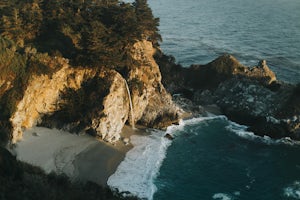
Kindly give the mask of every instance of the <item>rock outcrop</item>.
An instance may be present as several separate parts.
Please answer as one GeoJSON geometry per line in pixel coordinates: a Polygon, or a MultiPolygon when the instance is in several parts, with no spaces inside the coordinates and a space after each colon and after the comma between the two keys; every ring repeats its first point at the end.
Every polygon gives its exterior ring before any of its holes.
{"type": "Polygon", "coordinates": [[[133,59],[139,63],[139,66],[134,68],[130,70],[128,80],[130,87],[132,95],[135,120],[146,126],[160,128],[168,126],[172,121],[176,121],[178,117],[177,114],[177,109],[174,103],[173,103],[171,95],[168,93],[161,82],[161,78],[162,79],[159,67],[153,57],[156,51],[157,50],[152,47],[152,43],[148,41],[137,42],[133,47],[132,52],[133,59]]]}
{"type": "MultiPolygon", "coordinates": [[[[187,108],[186,110],[192,110],[198,105],[206,106],[214,104],[218,106],[222,112],[230,119],[236,122],[249,126],[249,130],[261,136],[267,135],[273,138],[289,137],[293,139],[300,140],[300,114],[299,109],[300,105],[299,96],[299,86],[296,86],[278,81],[274,73],[268,67],[265,60],[260,61],[257,66],[251,67],[244,66],[240,63],[231,55],[223,55],[210,63],[203,65],[193,65],[189,68],[180,68],[176,65],[168,64],[168,68],[175,68],[174,73],[182,74],[182,77],[178,80],[184,84],[178,87],[174,90],[174,84],[169,82],[166,88],[171,88],[170,91],[174,93],[180,93],[187,98],[191,100],[188,107],[193,107],[191,109],[187,108]]],[[[174,74],[170,76],[176,77],[179,75],[174,74]]],[[[163,74],[163,76],[168,76],[168,74],[163,74]]],[[[166,67],[163,64],[161,68],[166,67]]],[[[176,79],[172,80],[176,83],[176,79]]],[[[164,68],[162,71],[166,71],[164,68]]]]}
{"type": "Polygon", "coordinates": [[[264,85],[268,85],[272,83],[272,82],[276,80],[276,76],[268,67],[265,60],[260,61],[257,66],[249,67],[245,66],[238,62],[238,60],[231,55],[226,54],[205,65],[192,65],[186,73],[187,75],[187,80],[186,82],[190,87],[198,89],[212,89],[217,87],[221,82],[225,81],[234,77],[241,77],[253,80],[258,81],[264,85]]]}
{"type": "Polygon", "coordinates": [[[0,146],[0,180],[3,176],[3,178],[8,179],[19,179],[22,177],[23,173],[23,172],[20,165],[19,164],[16,160],[16,158],[6,149],[0,146]]]}
{"type": "Polygon", "coordinates": [[[12,142],[14,143],[21,139],[23,130],[30,128],[38,124],[53,127],[63,128],[73,132],[85,131],[93,135],[100,137],[104,140],[110,142],[114,142],[120,139],[120,133],[124,125],[127,121],[131,122],[129,102],[129,98],[132,98],[133,103],[134,121],[146,126],[151,127],[162,128],[167,126],[178,119],[178,110],[173,102],[171,97],[162,84],[160,70],[153,57],[155,50],[150,41],[139,41],[134,44],[132,48],[132,58],[136,63],[128,67],[125,77],[115,70],[102,67],[96,68],[91,68],[73,67],[63,58],[57,71],[50,75],[46,74],[42,75],[33,75],[30,79],[21,100],[17,103],[15,112],[11,116],[10,121],[12,125],[12,142]],[[125,85],[125,81],[127,81],[131,92],[131,97],[129,97],[125,85]]]}

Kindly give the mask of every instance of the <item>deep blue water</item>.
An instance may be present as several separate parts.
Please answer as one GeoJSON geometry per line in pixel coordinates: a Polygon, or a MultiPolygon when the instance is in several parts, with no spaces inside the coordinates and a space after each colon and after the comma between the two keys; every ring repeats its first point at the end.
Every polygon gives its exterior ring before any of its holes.
{"type": "Polygon", "coordinates": [[[154,184],[159,188],[154,196],[154,200],[163,200],[167,199],[178,200],[198,200],[215,199],[268,200],[300,199],[300,159],[299,155],[300,151],[299,145],[292,144],[285,142],[268,139],[261,139],[251,135],[237,126],[234,131],[228,129],[232,124],[228,121],[224,119],[214,119],[185,125],[183,129],[172,132],[177,136],[167,151],[167,155],[160,169],[160,173],[156,179],[154,184]]]}
{"type": "Polygon", "coordinates": [[[268,64],[276,73],[279,79],[291,82],[300,82],[300,0],[147,0],[155,16],[160,18],[160,30],[163,40],[161,46],[163,51],[168,54],[174,55],[178,62],[185,66],[193,64],[204,64],[211,61],[224,53],[229,53],[234,55],[244,64],[251,66],[255,65],[261,59],[266,59],[268,64]]]}
{"type": "MultiPolygon", "coordinates": [[[[165,53],[173,55],[180,64],[187,66],[197,63],[203,64],[209,62],[224,53],[234,54],[244,65],[253,66],[261,59],[266,59],[268,64],[277,75],[278,79],[293,83],[300,82],[300,0],[148,0],[149,4],[153,10],[154,15],[160,18],[160,32],[163,38],[161,48],[165,53]]],[[[226,129],[228,125],[228,120],[218,120],[189,125],[178,131],[178,136],[167,151],[167,155],[160,169],[160,174],[154,182],[158,189],[154,196],[154,200],[173,199],[187,199],[191,200],[212,199],[241,199],[245,200],[256,199],[261,200],[300,199],[300,149],[299,145],[278,144],[251,138],[246,139],[242,130],[240,136],[233,132],[226,129]]]]}
{"type": "MultiPolygon", "coordinates": [[[[135,147],[130,151],[110,182],[112,186],[122,191],[127,191],[146,199],[163,200],[205,200],[210,199],[233,200],[287,200],[300,199],[300,145],[289,140],[275,141],[268,138],[259,138],[243,130],[246,128],[233,124],[224,118],[208,119],[201,118],[185,122],[178,127],[169,128],[170,133],[175,134],[176,138],[172,143],[163,138],[164,133],[155,132],[150,137],[137,137],[131,138],[135,147]]],[[[160,18],[161,23],[160,30],[163,40],[161,47],[165,53],[173,55],[179,63],[185,66],[197,63],[202,64],[209,62],[226,52],[235,55],[244,65],[253,66],[261,59],[266,59],[268,64],[277,75],[279,79],[290,82],[300,82],[300,0],[147,0],[155,16],[160,18]]]]}

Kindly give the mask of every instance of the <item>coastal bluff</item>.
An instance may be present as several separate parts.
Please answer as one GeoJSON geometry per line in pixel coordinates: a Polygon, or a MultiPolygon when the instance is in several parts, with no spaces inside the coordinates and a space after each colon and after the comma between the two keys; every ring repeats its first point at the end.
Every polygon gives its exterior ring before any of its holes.
{"type": "Polygon", "coordinates": [[[275,73],[267,66],[267,62],[264,60],[259,61],[257,66],[249,67],[242,64],[235,58],[231,55],[226,54],[205,65],[192,65],[188,68],[184,68],[174,62],[174,58],[161,54],[156,54],[157,61],[160,65],[163,77],[163,82],[168,90],[172,95],[176,94],[177,99],[182,102],[188,102],[185,106],[186,110],[196,115],[204,111],[201,109],[195,112],[195,108],[212,106],[217,108],[219,114],[223,114],[233,121],[248,126],[248,130],[260,136],[268,136],[276,139],[288,137],[295,140],[300,140],[300,85],[294,85],[277,80],[275,73]]]}
{"type": "MultiPolygon", "coordinates": [[[[131,48],[131,55],[135,64],[129,67],[121,73],[116,70],[102,67],[93,68],[73,67],[69,64],[67,59],[60,58],[56,58],[51,61],[56,63],[56,70],[51,74],[34,75],[29,78],[28,83],[24,92],[19,101],[14,105],[16,109],[9,118],[11,139],[13,144],[22,138],[23,131],[37,125],[63,129],[72,132],[85,132],[98,137],[108,142],[113,143],[119,140],[121,131],[123,127],[126,123],[132,124],[132,120],[137,123],[149,127],[162,128],[169,125],[178,119],[178,109],[172,100],[171,96],[165,89],[161,81],[161,76],[159,68],[153,57],[156,50],[150,41],[142,40],[144,41],[137,41],[131,48]],[[129,105],[129,98],[132,98],[134,118],[132,119],[129,105]],[[128,83],[131,96],[127,93],[125,82],[128,83]]],[[[8,89],[3,89],[4,93],[11,91],[8,89]]]]}

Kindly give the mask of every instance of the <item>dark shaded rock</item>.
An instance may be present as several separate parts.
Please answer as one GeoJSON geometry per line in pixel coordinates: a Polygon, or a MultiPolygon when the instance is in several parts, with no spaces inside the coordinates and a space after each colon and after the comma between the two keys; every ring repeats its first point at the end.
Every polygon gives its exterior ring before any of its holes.
{"type": "Polygon", "coordinates": [[[216,97],[216,104],[228,113],[224,114],[227,114],[232,111],[242,113],[246,113],[251,116],[257,117],[258,116],[271,116],[275,114],[278,108],[283,100],[278,94],[268,89],[256,81],[239,77],[240,78],[233,78],[220,84],[218,88],[213,92],[216,97]]]}
{"type": "Polygon", "coordinates": [[[0,177],[3,177],[15,179],[21,179],[23,175],[23,172],[16,159],[8,150],[2,147],[0,147],[0,177]]]}
{"type": "Polygon", "coordinates": [[[277,139],[283,138],[285,137],[289,137],[293,138],[291,134],[289,132],[286,125],[283,121],[281,121],[278,123],[276,123],[269,121],[264,117],[259,117],[258,119],[257,117],[255,123],[251,124],[248,130],[257,134],[257,135],[264,136],[266,135],[272,138],[277,139]]]}
{"type": "Polygon", "coordinates": [[[258,81],[264,85],[268,85],[277,79],[276,78],[275,74],[271,71],[267,65],[265,60],[260,61],[258,65],[250,68],[243,65],[235,58],[233,56],[225,54],[225,55],[221,56],[213,61],[205,65],[192,65],[187,72],[187,76],[186,81],[187,81],[187,85],[195,89],[215,89],[221,82],[225,81],[234,77],[241,77],[250,79],[258,81]]]}
{"type": "Polygon", "coordinates": [[[215,96],[214,96],[212,91],[208,90],[196,90],[194,94],[193,101],[197,104],[205,105],[209,105],[215,102],[216,101],[215,96]]]}
{"type": "MultiPolygon", "coordinates": [[[[200,105],[209,105],[216,104],[229,119],[238,123],[249,126],[248,130],[252,131],[256,134],[262,136],[266,135],[275,138],[289,137],[293,139],[300,140],[300,84],[294,86],[283,82],[277,81],[274,73],[269,68],[265,60],[261,60],[256,67],[248,67],[243,65],[231,55],[224,55],[205,65],[193,65],[189,68],[176,70],[175,75],[163,74],[163,76],[168,76],[175,79],[171,82],[169,78],[167,83],[175,85],[179,70],[181,74],[180,81],[183,82],[182,90],[188,90],[193,91],[192,101],[184,100],[185,95],[181,95],[179,100],[177,96],[173,97],[175,102],[185,110],[189,112],[195,113],[194,108],[200,105]],[[180,101],[186,103],[178,103],[180,101]]],[[[178,84],[176,90],[180,91],[178,84]]]]}
{"type": "Polygon", "coordinates": [[[286,103],[283,104],[281,109],[280,109],[276,115],[279,117],[285,118],[295,116],[300,115],[300,83],[295,86],[292,86],[288,88],[285,90],[289,89],[291,92],[291,94],[285,96],[286,100],[286,103]]]}
{"type": "Polygon", "coordinates": [[[195,89],[213,89],[217,87],[220,83],[228,79],[233,77],[234,74],[244,71],[246,68],[236,60],[233,56],[229,55],[224,55],[220,57],[209,63],[205,65],[192,65],[189,69],[187,73],[186,84],[190,87],[191,87],[195,89]]]}
{"type": "Polygon", "coordinates": [[[174,138],[171,134],[167,133],[164,137],[170,140],[173,140],[174,138]]]}
{"type": "Polygon", "coordinates": [[[181,112],[185,112],[188,116],[189,117],[201,115],[205,114],[205,111],[201,105],[197,104],[194,103],[191,99],[187,98],[183,95],[179,94],[174,94],[173,96],[173,100],[179,108],[180,107],[183,111],[181,112]]]}
{"type": "Polygon", "coordinates": [[[185,85],[185,81],[186,77],[185,72],[188,70],[180,65],[175,63],[175,58],[172,56],[163,54],[162,52],[158,50],[154,56],[154,58],[158,65],[159,65],[162,76],[162,83],[171,94],[179,93],[181,91],[187,89],[185,85]]]}
{"type": "Polygon", "coordinates": [[[273,81],[271,84],[267,85],[267,88],[271,90],[272,91],[276,92],[277,91],[281,88],[282,84],[278,81],[273,81]]]}

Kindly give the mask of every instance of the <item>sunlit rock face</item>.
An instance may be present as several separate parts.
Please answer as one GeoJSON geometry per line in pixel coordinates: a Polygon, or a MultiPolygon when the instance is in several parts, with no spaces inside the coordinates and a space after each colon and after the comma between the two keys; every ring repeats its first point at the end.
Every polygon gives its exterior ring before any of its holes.
{"type": "Polygon", "coordinates": [[[96,68],[84,68],[78,67],[74,68],[69,65],[67,61],[61,63],[59,69],[51,75],[35,75],[31,77],[21,100],[17,103],[16,110],[12,115],[10,119],[12,126],[12,142],[14,143],[22,138],[23,130],[30,128],[38,124],[53,127],[63,128],[70,131],[86,131],[104,140],[112,143],[120,139],[120,132],[127,121],[132,124],[132,120],[146,126],[162,128],[177,120],[177,114],[178,110],[172,100],[171,96],[165,89],[161,82],[161,74],[158,66],[153,58],[155,51],[151,42],[145,41],[139,41],[134,44],[132,48],[132,59],[136,61],[132,66],[128,67],[127,76],[121,75],[117,70],[102,67],[96,68]],[[133,102],[133,108],[134,118],[131,117],[129,103],[129,97],[133,102]],[[70,120],[65,122],[61,115],[64,111],[70,120]],[[125,81],[129,83],[130,97],[126,89],[125,81]],[[67,99],[63,97],[68,91],[72,92],[67,99]],[[83,112],[85,116],[77,117],[74,115],[82,115],[83,112]],[[83,111],[78,113],[75,111],[83,111]]]}
{"type": "Polygon", "coordinates": [[[156,50],[153,47],[151,42],[147,41],[142,41],[134,44],[132,51],[132,56],[134,60],[136,60],[139,65],[140,66],[130,69],[129,76],[128,80],[132,94],[135,121],[137,121],[143,125],[153,127],[157,127],[161,128],[169,125],[173,122],[177,120],[178,116],[177,115],[178,110],[173,102],[171,97],[162,84],[160,79],[162,79],[159,67],[155,61],[153,57],[156,50]]]}
{"type": "Polygon", "coordinates": [[[128,97],[124,80],[120,74],[115,71],[111,71],[110,73],[106,74],[106,76],[111,77],[112,81],[110,85],[109,91],[108,95],[104,98],[103,105],[103,114],[99,116],[92,119],[92,123],[91,128],[96,131],[97,135],[101,137],[103,140],[110,142],[114,142],[120,139],[120,133],[128,118],[129,114],[129,97],[128,97]]]}

